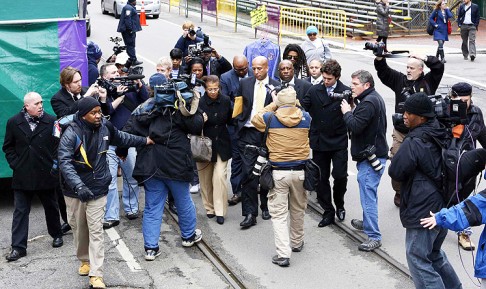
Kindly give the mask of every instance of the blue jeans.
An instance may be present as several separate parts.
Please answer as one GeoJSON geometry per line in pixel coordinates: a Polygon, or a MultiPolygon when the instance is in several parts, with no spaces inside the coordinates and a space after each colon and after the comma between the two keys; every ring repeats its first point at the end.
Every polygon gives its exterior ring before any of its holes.
{"type": "Polygon", "coordinates": [[[140,189],[136,180],[132,176],[135,164],[136,156],[136,152],[135,148],[131,148],[128,150],[128,154],[125,161],[123,161],[115,154],[116,146],[110,146],[107,152],[107,160],[109,165],[110,173],[112,177],[108,192],[105,216],[105,221],[115,220],[119,220],[119,213],[120,207],[117,183],[117,171],[119,164],[122,170],[123,186],[122,199],[125,213],[137,213],[139,209],[139,205],[138,201],[140,189]]]}
{"type": "Polygon", "coordinates": [[[383,167],[380,171],[375,171],[367,160],[363,161],[357,163],[358,174],[357,175],[357,180],[359,185],[361,206],[363,211],[363,224],[364,232],[368,237],[370,239],[377,240],[381,240],[381,235],[378,224],[378,203],[377,190],[383,173],[384,173],[386,162],[386,158],[378,158],[383,167]]]}
{"type": "Polygon", "coordinates": [[[179,221],[179,227],[181,231],[181,238],[186,239],[191,238],[195,232],[196,226],[196,209],[189,192],[189,182],[178,181],[162,178],[161,179],[153,177],[144,182],[145,194],[145,206],[142,225],[142,229],[144,240],[144,246],[146,250],[151,249],[159,250],[158,244],[161,228],[163,211],[168,192],[172,191],[177,210],[179,221]]]}
{"type": "Polygon", "coordinates": [[[440,248],[447,234],[447,229],[437,227],[431,230],[423,228],[406,228],[406,256],[411,275],[416,288],[433,289],[449,289],[462,288],[461,282],[447,258],[445,254],[440,248]]]}

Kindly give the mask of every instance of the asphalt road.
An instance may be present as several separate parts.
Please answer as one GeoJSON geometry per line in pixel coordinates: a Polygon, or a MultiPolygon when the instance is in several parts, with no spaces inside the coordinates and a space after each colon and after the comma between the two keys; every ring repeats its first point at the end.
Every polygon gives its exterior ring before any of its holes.
{"type": "MultiPolygon", "coordinates": [[[[215,220],[206,218],[200,195],[196,194],[193,198],[198,210],[198,225],[203,231],[203,238],[241,281],[249,288],[413,288],[412,281],[387,263],[376,254],[359,252],[357,248],[358,243],[334,226],[318,228],[319,216],[309,210],[305,218],[305,249],[300,253],[293,253],[290,268],[281,268],[271,263],[271,258],[275,253],[271,222],[258,218],[258,224],[250,229],[242,231],[238,224],[242,219],[240,206],[230,207],[224,225],[218,225],[215,220]]],[[[197,248],[182,248],[180,241],[178,227],[170,217],[164,216],[160,241],[162,255],[152,262],[145,262],[141,229],[141,219],[130,221],[123,217],[119,226],[105,232],[105,282],[111,288],[230,288],[229,284],[197,248]]],[[[65,244],[62,248],[54,249],[50,246],[51,240],[47,233],[43,211],[39,202],[34,202],[31,214],[27,257],[11,263],[0,260],[0,288],[87,288],[88,279],[77,275],[78,262],[75,256],[71,233],[64,237],[65,244]]],[[[148,19],[148,25],[137,36],[137,51],[139,58],[144,61],[145,75],[150,76],[155,70],[155,64],[160,57],[168,55],[181,33],[181,25],[186,19],[173,11],[169,14],[166,5],[159,20],[148,19]]],[[[393,204],[393,195],[389,177],[385,173],[379,188],[379,219],[383,237],[383,252],[405,267],[404,231],[398,217],[398,209],[393,204]]],[[[234,55],[242,53],[245,46],[255,40],[253,30],[240,28],[236,34],[231,26],[221,22],[217,28],[214,20],[206,17],[204,23],[200,23],[199,15],[189,15],[190,19],[198,25],[211,37],[213,47],[230,61],[234,55]]],[[[474,103],[485,108],[485,90],[483,67],[484,60],[478,57],[474,63],[463,61],[461,54],[453,55],[447,57],[446,71],[439,91],[447,91],[448,87],[459,81],[472,80],[474,85],[474,103]]],[[[371,52],[361,50],[362,43],[349,41],[346,50],[334,48],[333,54],[343,68],[341,80],[349,85],[351,73],[358,69],[368,70],[374,74],[373,59],[371,52]]],[[[99,44],[106,58],[111,54],[112,43],[108,40],[110,36],[121,36],[116,32],[117,22],[112,15],[101,15],[100,0],[94,0],[89,7],[92,24],[92,40],[99,44]]],[[[458,249],[455,235],[451,231],[443,247],[461,279],[465,288],[476,288],[466,273],[472,274],[472,254],[458,249]]],[[[349,227],[351,218],[360,218],[362,214],[356,177],[356,165],[350,161],[348,188],[346,199],[347,216],[344,225],[349,227]]],[[[0,200],[0,249],[3,256],[10,251],[10,230],[14,202],[4,196],[0,200]]],[[[389,115],[393,110],[394,100],[393,93],[376,79],[376,88],[384,97],[389,115]]],[[[415,41],[406,46],[419,53],[435,54],[435,46],[415,41]]],[[[405,71],[406,58],[396,58],[388,62],[398,70],[405,71]]],[[[476,243],[482,228],[476,228],[473,238],[476,243]]],[[[388,135],[391,144],[391,120],[389,120],[388,135]]],[[[316,195],[310,195],[309,200],[314,203],[316,195]]],[[[141,193],[141,205],[144,197],[141,193]]]]}

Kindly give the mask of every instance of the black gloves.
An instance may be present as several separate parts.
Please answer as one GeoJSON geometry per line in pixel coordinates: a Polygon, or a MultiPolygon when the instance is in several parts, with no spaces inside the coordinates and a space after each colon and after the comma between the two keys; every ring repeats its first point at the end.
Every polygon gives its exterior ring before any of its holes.
{"type": "Polygon", "coordinates": [[[94,199],[94,195],[87,186],[83,184],[83,185],[78,186],[75,191],[81,201],[82,202],[86,202],[89,200],[94,199]]]}
{"type": "Polygon", "coordinates": [[[116,155],[121,158],[125,159],[127,157],[128,153],[128,148],[125,148],[117,147],[115,151],[116,155]]]}

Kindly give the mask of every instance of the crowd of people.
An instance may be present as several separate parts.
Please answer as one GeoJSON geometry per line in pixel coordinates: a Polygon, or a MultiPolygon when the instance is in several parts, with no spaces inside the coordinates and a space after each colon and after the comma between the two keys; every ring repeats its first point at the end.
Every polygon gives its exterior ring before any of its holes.
{"type": "MultiPolygon", "coordinates": [[[[366,234],[367,240],[357,246],[360,251],[371,252],[381,246],[382,236],[378,224],[378,205],[377,188],[386,169],[386,160],[391,159],[389,173],[395,193],[394,204],[399,207],[402,224],[406,229],[406,256],[416,288],[427,288],[428,284],[435,284],[433,288],[460,288],[461,284],[441,247],[449,227],[459,230],[459,242],[466,250],[473,247],[467,227],[479,222],[458,225],[447,217],[460,211],[440,211],[445,205],[438,184],[441,180],[440,150],[427,136],[445,139],[457,138],[467,140],[469,150],[475,149],[477,140],[484,147],[486,143],[486,130],[481,110],[471,102],[472,86],[462,82],[452,86],[450,97],[467,103],[467,122],[448,130],[436,119],[432,102],[427,96],[435,94],[444,73],[444,59],[441,41],[436,56],[410,55],[405,74],[389,67],[384,56],[376,56],[374,63],[379,80],[395,93],[395,114],[403,114],[402,121],[393,121],[393,142],[389,146],[386,139],[388,116],[383,98],[375,88],[375,80],[369,71],[357,70],[343,84],[340,65],[314,25],[306,29],[308,39],[301,44],[289,44],[284,48],[276,73],[269,74],[269,55],[258,55],[250,61],[243,55],[235,55],[231,63],[215,49],[206,36],[189,21],[182,24],[182,35],[168,55],[161,58],[147,84],[135,78],[132,85],[114,85],[120,76],[132,75],[134,67],[140,64],[135,54],[135,34],[139,29],[138,17],[133,17],[134,1],[129,0],[118,26],[128,50],[109,57],[110,61],[98,67],[102,54],[96,43],[88,43],[89,87],[82,87],[82,74],[77,68],[65,67],[60,74],[60,89],[50,100],[56,116],[45,113],[41,96],[33,91],[24,96],[24,108],[8,120],[3,149],[13,173],[15,208],[12,226],[12,248],[6,259],[13,262],[27,255],[28,216],[33,195],[39,195],[45,210],[47,225],[53,248],[63,246],[62,235],[72,229],[77,258],[80,262],[79,275],[89,276],[92,288],[103,288],[104,230],[120,224],[119,173],[123,179],[121,195],[123,210],[128,220],[137,219],[143,210],[142,231],[146,260],[151,261],[161,254],[159,239],[165,202],[173,213],[178,215],[182,246],[189,247],[202,240],[202,232],[197,227],[196,209],[191,194],[200,192],[206,216],[223,226],[229,206],[241,203],[242,230],[256,225],[260,210],[262,220],[271,220],[275,238],[276,255],[270,261],[282,267],[290,266],[291,252],[298,253],[304,249],[304,218],[308,193],[304,188],[309,162],[313,161],[320,169],[316,191],[318,203],[324,211],[317,227],[324,227],[346,219],[345,198],[348,181],[348,150],[357,167],[362,218],[350,220],[352,227],[366,234]],[[212,155],[209,162],[193,161],[189,135],[203,135],[211,139],[212,155]],[[258,165],[262,157],[267,158],[272,171],[272,186],[266,189],[260,185],[258,165]],[[139,205],[140,185],[144,188],[145,204],[139,205]],[[50,134],[55,124],[61,130],[59,138],[50,134]],[[431,230],[422,226],[433,228],[437,224],[445,229],[431,230]],[[59,124],[55,119],[67,119],[67,123],[59,124]],[[171,95],[167,87],[177,87],[171,95]],[[59,170],[53,170],[53,164],[58,164],[59,170]],[[424,65],[431,71],[424,74],[424,65]],[[30,182],[20,182],[28,177],[30,182]]],[[[481,209],[485,199],[482,193],[470,201],[481,209]]],[[[388,14],[388,1],[384,0],[377,8],[383,15],[388,14]]],[[[463,26],[475,19],[463,8],[463,26]]],[[[448,12],[438,12],[439,22],[448,17],[448,12]]],[[[475,49],[471,48],[466,54],[474,61],[475,49]]],[[[379,36],[386,44],[387,28],[379,36]]],[[[483,270],[478,270],[477,276],[484,279],[483,270]]]]}

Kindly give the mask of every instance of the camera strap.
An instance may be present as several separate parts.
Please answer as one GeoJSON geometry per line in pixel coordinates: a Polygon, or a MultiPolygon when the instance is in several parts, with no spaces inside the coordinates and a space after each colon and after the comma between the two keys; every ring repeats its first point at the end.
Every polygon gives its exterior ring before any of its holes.
{"type": "Polygon", "coordinates": [[[264,135],[262,141],[261,147],[267,148],[266,142],[268,134],[269,126],[274,115],[274,112],[270,112],[270,115],[265,123],[265,128],[264,135]]]}

